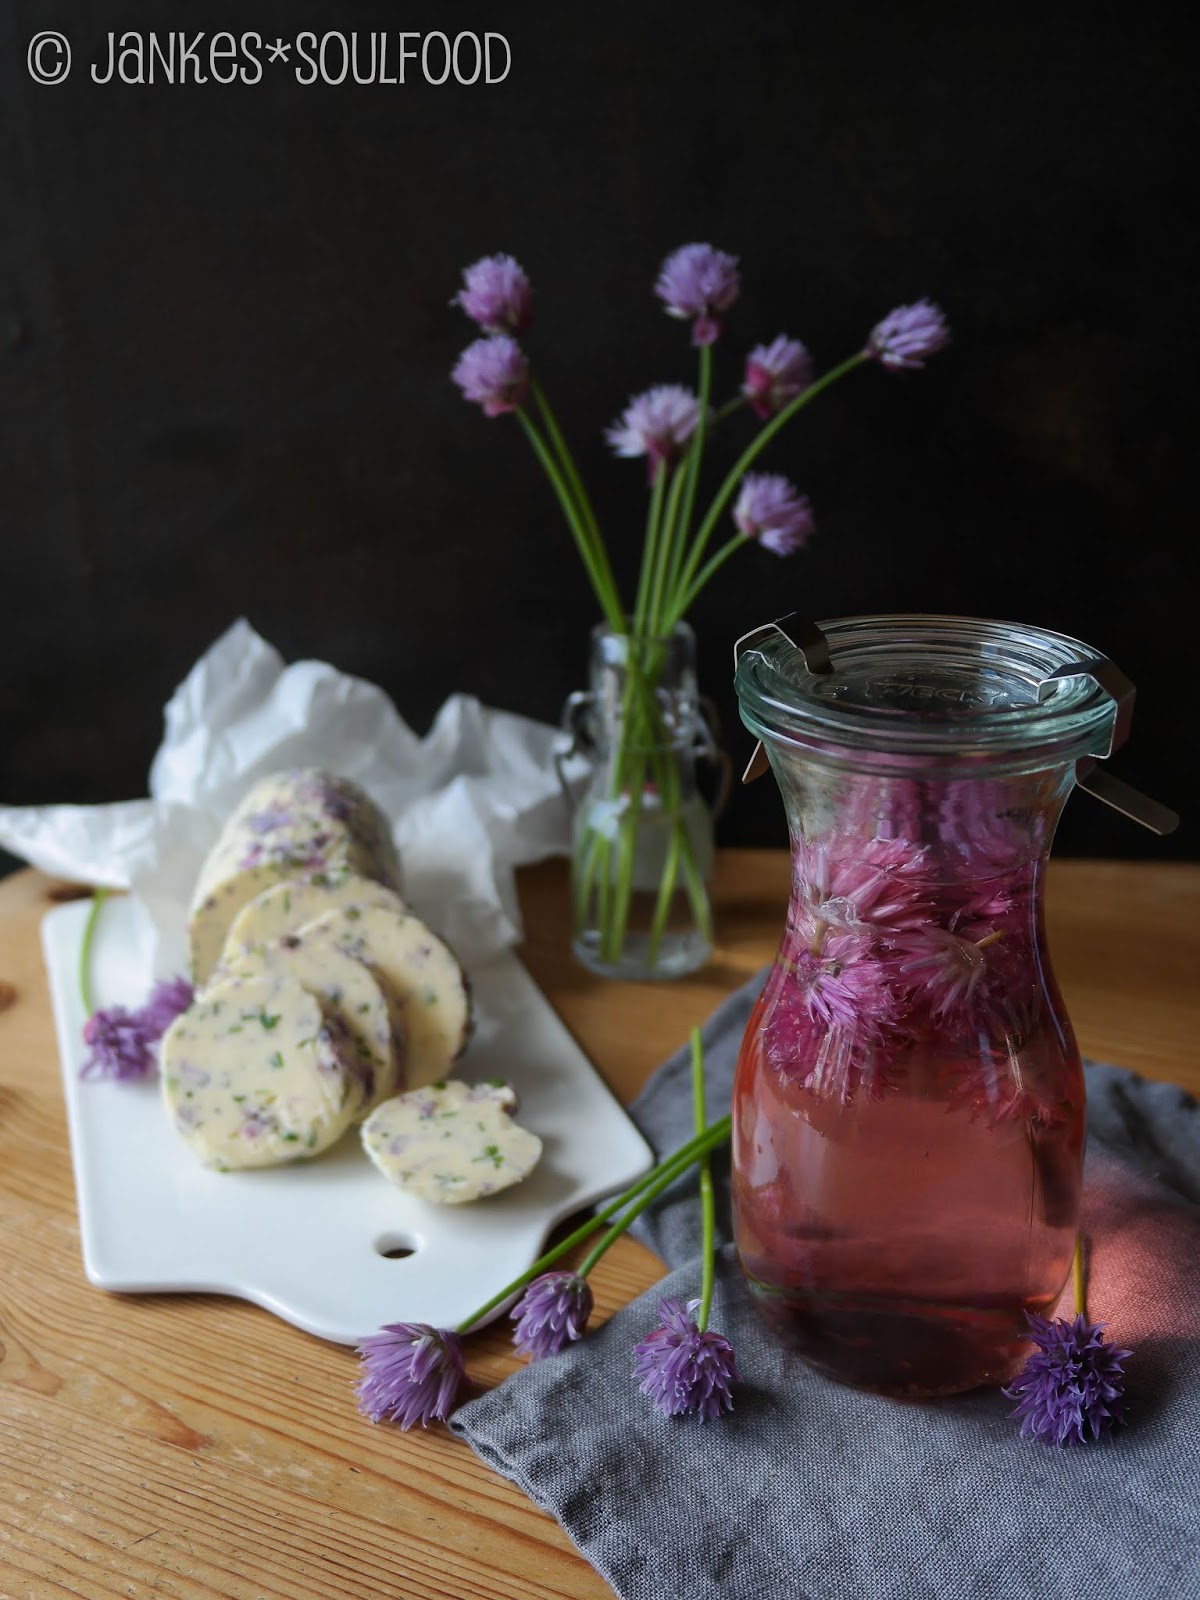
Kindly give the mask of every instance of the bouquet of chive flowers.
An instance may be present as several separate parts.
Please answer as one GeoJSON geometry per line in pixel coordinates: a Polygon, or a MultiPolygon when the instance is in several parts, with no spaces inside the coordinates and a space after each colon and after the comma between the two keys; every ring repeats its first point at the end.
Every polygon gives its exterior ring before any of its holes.
{"type": "Polygon", "coordinates": [[[949,340],[943,313],[928,300],[897,308],[874,327],[863,348],[818,376],[806,346],[784,335],[751,350],[745,361],[740,391],[721,406],[713,403],[713,351],[740,290],[738,260],[706,244],[688,244],[663,262],[655,290],[669,315],[688,322],[698,357],[697,388],[660,384],[635,397],[605,435],[617,456],[646,459],[649,507],[633,604],[621,595],[599,520],[553,410],[520,341],[532,322],[532,288],[521,266],[506,254],[484,258],[467,268],[455,302],[486,334],[465,349],[453,371],[454,383],[490,417],[514,414],[550,482],[582,561],[603,619],[598,688],[591,698],[591,743],[604,758],[587,805],[578,815],[573,855],[574,948],[591,970],[628,976],[672,976],[702,966],[711,948],[711,920],[705,884],[709,855],[691,778],[696,709],[685,617],[704,588],[741,548],[754,543],[783,558],[803,548],[815,529],[810,502],[783,475],[750,471],[775,436],[821,392],[861,365],[874,361],[892,371],[917,369],[949,340]],[[727,432],[740,412],[759,424],[704,506],[699,498],[706,448],[719,429],[727,432]]]}

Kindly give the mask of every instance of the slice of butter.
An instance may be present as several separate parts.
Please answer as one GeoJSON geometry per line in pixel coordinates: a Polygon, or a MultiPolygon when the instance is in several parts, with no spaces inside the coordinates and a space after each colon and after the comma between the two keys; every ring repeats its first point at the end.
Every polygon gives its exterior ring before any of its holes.
{"type": "Polygon", "coordinates": [[[392,1094],[404,1083],[406,1027],[404,1010],[383,989],[368,967],[327,938],[304,932],[286,935],[274,944],[249,946],[238,950],[230,970],[241,976],[263,977],[276,974],[294,980],[323,1004],[330,1026],[359,1072],[361,1090],[357,1113],[361,1115],[392,1094]]]}
{"type": "Polygon", "coordinates": [[[294,980],[276,973],[256,977],[233,977],[213,986],[171,1024],[161,1043],[161,1080],[165,1105],[175,1128],[205,1165],[221,1170],[267,1167],[317,1155],[338,1140],[356,1118],[362,1104],[362,1080],[356,1063],[348,1058],[319,1001],[294,980]]]}
{"type": "Polygon", "coordinates": [[[259,893],[239,911],[230,926],[221,956],[221,967],[233,965],[240,950],[269,943],[302,929],[330,911],[342,911],[353,921],[364,908],[377,907],[403,915],[407,908],[399,895],[385,885],[357,875],[350,875],[336,882],[298,879],[277,883],[259,893]]]}
{"type": "Polygon", "coordinates": [[[517,1101],[511,1086],[496,1082],[472,1085],[456,1080],[449,1080],[394,1097],[376,1108],[361,1128],[361,1139],[368,1155],[385,1177],[408,1193],[439,1204],[460,1204],[481,1199],[522,1181],[535,1167],[543,1150],[541,1140],[512,1120],[517,1101]]]}
{"type": "Polygon", "coordinates": [[[253,786],[227,821],[199,873],[190,909],[189,932],[193,978],[200,986],[209,980],[219,959],[230,925],[242,906],[273,884],[296,878],[338,883],[353,875],[395,886],[398,881],[398,865],[388,822],[364,791],[343,777],[316,769],[296,769],[276,773],[253,786]]]}
{"type": "Polygon", "coordinates": [[[465,1048],[470,1031],[471,1009],[466,976],[450,948],[412,913],[371,906],[331,911],[305,927],[301,936],[316,946],[322,941],[367,966],[402,1008],[407,1036],[404,1087],[415,1088],[444,1079],[465,1048]]]}

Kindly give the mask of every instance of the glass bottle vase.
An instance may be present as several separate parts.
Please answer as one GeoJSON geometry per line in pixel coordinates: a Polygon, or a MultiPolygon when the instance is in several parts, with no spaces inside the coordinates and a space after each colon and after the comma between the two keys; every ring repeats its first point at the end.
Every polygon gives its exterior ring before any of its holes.
{"type": "Polygon", "coordinates": [[[575,807],[571,861],[573,948],[578,960],[593,973],[616,978],[653,980],[678,977],[703,967],[712,951],[712,917],[707,888],[713,857],[713,817],[695,782],[697,755],[718,756],[697,692],[694,635],[682,622],[668,639],[638,639],[600,625],[593,630],[588,692],[571,697],[564,719],[592,761],[591,779],[575,807]]]}
{"type": "Polygon", "coordinates": [[[1114,707],[1096,685],[1076,678],[1045,694],[1043,684],[1080,645],[1040,631],[946,619],[865,618],[824,625],[833,668],[812,673],[786,638],[741,662],[738,682],[743,718],[763,742],[787,809],[792,851],[791,893],[782,943],[745,1035],[735,1082],[733,1136],[735,1238],[744,1272],[762,1315],[773,1330],[818,1369],[853,1385],[901,1395],[934,1395],[1007,1380],[1026,1352],[1026,1312],[1044,1313],[1057,1301],[1070,1267],[1078,1221],[1084,1138],[1084,1087],[1079,1053],[1049,964],[1043,914],[1045,867],[1056,823],[1080,758],[1104,752],[1114,707]]]}

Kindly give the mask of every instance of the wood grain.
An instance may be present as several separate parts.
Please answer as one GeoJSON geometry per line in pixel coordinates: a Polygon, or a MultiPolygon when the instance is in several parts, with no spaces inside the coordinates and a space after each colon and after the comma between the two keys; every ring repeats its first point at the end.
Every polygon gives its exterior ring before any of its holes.
{"type": "MultiPolygon", "coordinates": [[[[0,884],[0,977],[14,997],[0,1016],[0,1597],[5,1600],[62,1596],[253,1600],[598,1600],[611,1593],[552,1521],[442,1430],[410,1436],[364,1423],[353,1405],[354,1358],[241,1303],[216,1297],[103,1295],[82,1277],[60,1078],[36,929],[63,887],[27,871],[0,884]]],[[[1049,918],[1057,969],[1084,1051],[1200,1090],[1200,1000],[1194,982],[1200,943],[1200,866],[1063,862],[1051,872],[1049,918]]],[[[705,973],[672,985],[612,985],[577,969],[568,953],[564,867],[554,862],[524,873],[521,888],[529,935],[523,953],[531,971],[619,1096],[629,1100],[655,1066],[724,995],[769,960],[781,925],[789,867],[781,852],[724,852],[714,881],[721,946],[705,973]]],[[[598,1268],[595,1284],[601,1317],[653,1283],[661,1270],[649,1253],[625,1240],[598,1268]]],[[[492,1386],[519,1365],[501,1331],[472,1339],[469,1366],[475,1383],[492,1386]]]]}

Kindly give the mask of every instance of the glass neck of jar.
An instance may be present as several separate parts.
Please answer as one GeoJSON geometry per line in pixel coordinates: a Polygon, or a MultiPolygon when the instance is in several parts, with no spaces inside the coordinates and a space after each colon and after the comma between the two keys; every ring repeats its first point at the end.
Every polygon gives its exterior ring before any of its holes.
{"type": "Polygon", "coordinates": [[[699,708],[694,636],[687,624],[680,624],[668,638],[639,638],[601,626],[593,629],[589,679],[590,701],[590,739],[600,757],[616,752],[667,753],[690,762],[697,729],[699,708]]]}
{"type": "Polygon", "coordinates": [[[1016,774],[1003,770],[991,776],[984,761],[973,777],[939,777],[926,766],[918,776],[907,777],[830,763],[768,739],[764,744],[785,804],[794,859],[808,859],[815,848],[847,866],[872,862],[891,874],[918,873],[926,885],[976,884],[1032,869],[1048,855],[1061,811],[1074,783],[1074,763],[1068,762],[1016,774]]]}

